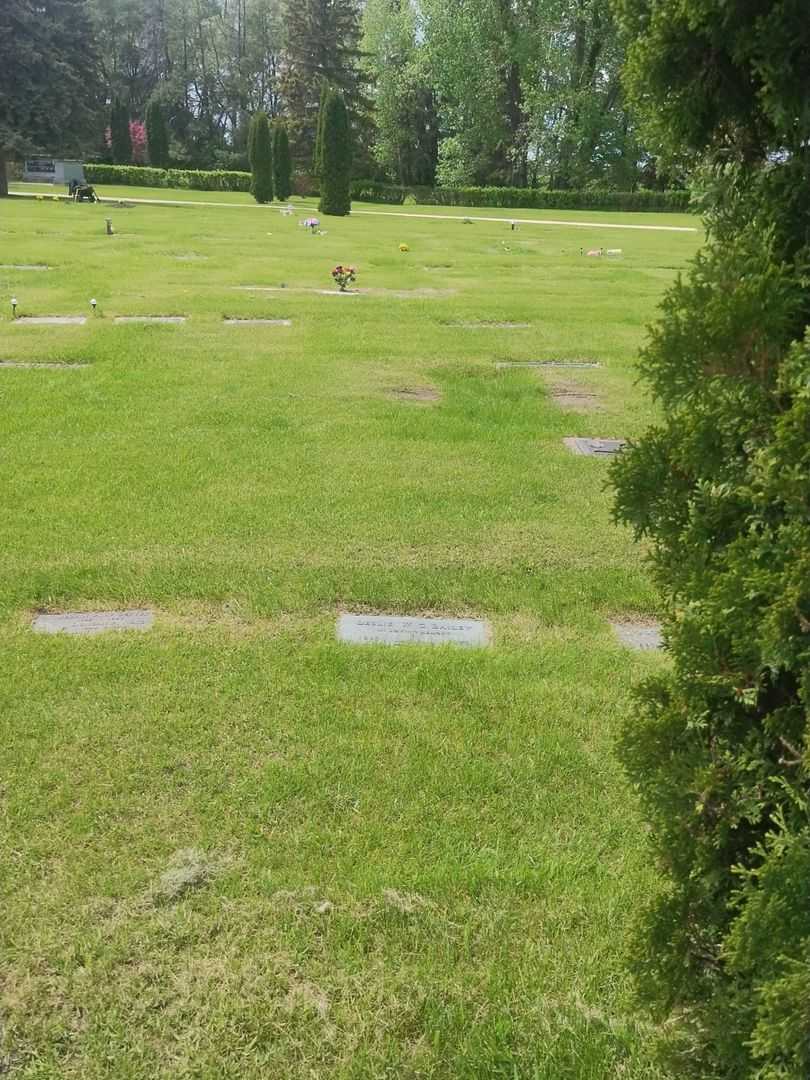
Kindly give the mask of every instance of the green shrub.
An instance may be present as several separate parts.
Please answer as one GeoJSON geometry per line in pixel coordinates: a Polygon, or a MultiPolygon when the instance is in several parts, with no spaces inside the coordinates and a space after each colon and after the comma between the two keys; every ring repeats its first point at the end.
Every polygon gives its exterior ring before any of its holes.
{"type": "Polygon", "coordinates": [[[647,912],[635,955],[642,997],[660,1013],[692,1017],[700,1051],[688,1075],[736,1080],[806,1080],[810,1073],[810,434],[810,109],[810,23],[802,6],[781,1],[752,7],[741,0],[685,0],[677,5],[638,0],[619,0],[629,47],[630,97],[656,106],[654,121],[664,153],[706,160],[709,244],[668,294],[642,357],[642,373],[661,409],[662,420],[614,464],[617,516],[648,543],[653,571],[663,593],[671,667],[645,682],[622,739],[622,756],[649,819],[662,886],[647,912]]]}
{"type": "Polygon", "coordinates": [[[322,122],[320,153],[321,159],[320,196],[319,208],[322,214],[341,216],[350,213],[351,203],[350,185],[351,177],[351,141],[348,118],[342,95],[335,91],[329,91],[326,97],[322,122]]]}
{"type": "Polygon", "coordinates": [[[279,120],[274,127],[273,138],[273,161],[275,193],[278,200],[288,200],[292,192],[292,163],[286,126],[279,120]]]}
{"type": "Polygon", "coordinates": [[[272,202],[273,196],[273,166],[272,143],[268,118],[266,113],[260,111],[252,117],[248,137],[248,154],[252,171],[251,192],[258,203],[272,202]]]}
{"type": "Polygon", "coordinates": [[[161,188],[170,187],[211,191],[241,191],[246,192],[250,190],[251,173],[239,172],[164,169],[136,166],[119,166],[94,163],[89,163],[84,166],[85,175],[89,183],[102,184],[140,186],[161,188]]]}
{"type": "MultiPolygon", "coordinates": [[[[684,191],[662,192],[608,192],[546,191],[538,189],[503,188],[437,189],[394,185],[365,180],[353,180],[350,184],[350,196],[352,200],[402,206],[408,200],[423,205],[447,205],[539,209],[572,209],[626,211],[686,212],[691,209],[689,193],[684,191]]],[[[118,166],[90,163],[84,166],[88,182],[157,187],[177,187],[195,190],[220,191],[250,191],[251,174],[246,172],[169,169],[165,170],[138,166],[118,166]]],[[[279,198],[286,199],[291,193],[316,198],[321,190],[317,178],[298,173],[291,180],[289,193],[275,192],[279,198]]]]}
{"type": "Polygon", "coordinates": [[[355,179],[350,188],[354,200],[400,205],[411,199],[420,205],[486,207],[513,209],[549,209],[602,210],[618,212],[688,212],[690,208],[690,194],[686,191],[668,191],[662,192],[643,190],[633,192],[557,190],[499,187],[440,188],[395,185],[355,179]]]}

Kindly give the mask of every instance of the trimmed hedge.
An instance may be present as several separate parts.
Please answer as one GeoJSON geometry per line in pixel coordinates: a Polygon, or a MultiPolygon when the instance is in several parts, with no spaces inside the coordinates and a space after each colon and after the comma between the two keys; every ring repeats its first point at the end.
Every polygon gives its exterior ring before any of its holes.
{"type": "MultiPolygon", "coordinates": [[[[558,190],[500,187],[435,188],[423,186],[402,186],[355,179],[351,184],[351,197],[353,201],[401,205],[410,199],[421,205],[530,209],[591,210],[683,213],[692,210],[688,191],[659,191],[640,190],[633,192],[558,190]]],[[[155,187],[171,187],[211,191],[250,191],[250,172],[159,169],[146,167],[87,164],[84,169],[88,182],[155,187]]],[[[319,194],[317,181],[306,183],[296,176],[297,194],[315,196],[319,194]]]]}
{"type": "Polygon", "coordinates": [[[89,183],[102,184],[112,184],[211,191],[250,191],[251,177],[250,172],[166,169],[132,166],[121,166],[101,164],[85,164],[84,169],[86,178],[89,183]]]}
{"type": "Polygon", "coordinates": [[[352,199],[401,205],[410,197],[418,204],[444,206],[513,208],[667,212],[690,212],[690,193],[686,191],[660,191],[640,190],[634,192],[562,190],[502,187],[433,188],[422,186],[400,186],[357,180],[352,184],[352,199]]]}

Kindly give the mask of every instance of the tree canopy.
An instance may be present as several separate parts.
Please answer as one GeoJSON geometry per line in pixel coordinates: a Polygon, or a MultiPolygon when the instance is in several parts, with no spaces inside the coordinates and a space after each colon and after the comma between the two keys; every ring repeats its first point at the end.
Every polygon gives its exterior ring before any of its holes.
{"type": "Polygon", "coordinates": [[[95,39],[85,0],[16,0],[0,6],[0,194],[7,194],[5,162],[8,157],[36,152],[69,154],[79,152],[93,125],[99,119],[101,103],[95,39]]]}

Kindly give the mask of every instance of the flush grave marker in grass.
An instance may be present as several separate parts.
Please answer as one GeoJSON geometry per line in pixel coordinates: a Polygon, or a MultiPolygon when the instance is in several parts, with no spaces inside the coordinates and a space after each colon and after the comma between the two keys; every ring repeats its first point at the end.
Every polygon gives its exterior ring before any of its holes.
{"type": "Polygon", "coordinates": [[[549,388],[549,393],[552,400],[561,408],[573,411],[586,412],[595,412],[601,409],[597,395],[578,385],[569,383],[550,383],[549,388]]]}
{"type": "Polygon", "coordinates": [[[272,326],[292,326],[292,320],[288,319],[241,318],[226,318],[223,320],[226,325],[247,326],[267,325],[272,326]]]}
{"type": "Polygon", "coordinates": [[[140,609],[87,612],[42,613],[37,615],[32,624],[34,631],[49,634],[64,633],[74,635],[93,635],[111,631],[136,630],[146,630],[152,626],[154,619],[152,611],[140,609]]]}
{"type": "Polygon", "coordinates": [[[562,441],[574,454],[599,457],[612,456],[622,451],[626,444],[625,440],[618,439],[596,438],[566,437],[562,441]]]}
{"type": "Polygon", "coordinates": [[[455,328],[474,329],[527,329],[531,327],[531,324],[523,322],[503,322],[483,321],[481,322],[460,322],[446,323],[445,325],[455,328]]]}
{"type": "Polygon", "coordinates": [[[181,324],[186,322],[186,316],[116,316],[113,321],[117,324],[124,324],[135,323],[140,324],[145,323],[174,324],[181,324]]]}
{"type": "Polygon", "coordinates": [[[544,361],[508,362],[496,362],[495,369],[508,369],[512,368],[519,369],[568,368],[581,369],[589,369],[600,368],[601,364],[596,361],[589,361],[548,360],[544,361]]]}
{"type": "Polygon", "coordinates": [[[13,325],[84,325],[87,320],[86,316],[21,316],[14,320],[13,325]]]}
{"type": "Polygon", "coordinates": [[[0,361],[0,367],[7,368],[38,369],[36,368],[57,369],[69,368],[71,369],[88,367],[89,365],[85,363],[65,362],[36,362],[5,360],[0,361]]]}
{"type": "Polygon", "coordinates": [[[432,645],[453,644],[465,647],[482,647],[488,645],[490,636],[488,624],[480,620],[411,617],[390,615],[360,615],[344,614],[339,617],[337,629],[338,640],[351,644],[423,644],[432,645]]]}
{"type": "Polygon", "coordinates": [[[27,271],[46,271],[50,269],[50,266],[43,264],[0,264],[0,270],[27,271]]]}
{"type": "Polygon", "coordinates": [[[657,650],[661,648],[663,643],[660,624],[654,621],[647,622],[624,620],[622,621],[611,621],[610,625],[619,641],[623,644],[636,650],[647,651],[657,650]]]}

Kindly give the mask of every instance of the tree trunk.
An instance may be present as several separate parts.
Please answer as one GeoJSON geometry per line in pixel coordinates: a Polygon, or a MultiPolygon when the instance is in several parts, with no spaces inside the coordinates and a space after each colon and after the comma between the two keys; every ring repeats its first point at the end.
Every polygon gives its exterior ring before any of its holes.
{"type": "Polygon", "coordinates": [[[8,186],[6,168],[5,151],[0,146],[0,197],[4,197],[8,196],[8,186]]]}

